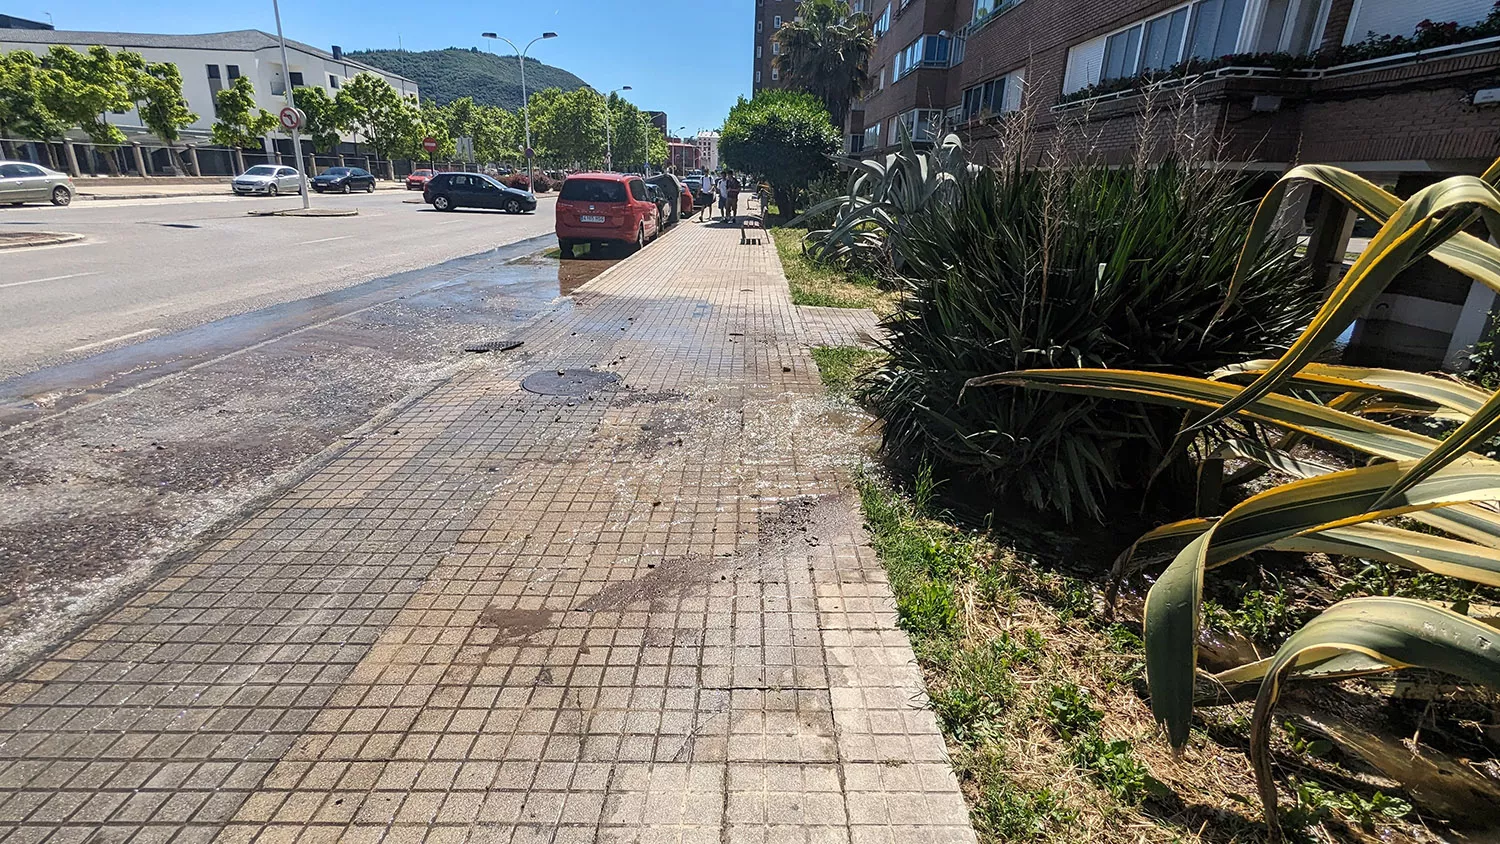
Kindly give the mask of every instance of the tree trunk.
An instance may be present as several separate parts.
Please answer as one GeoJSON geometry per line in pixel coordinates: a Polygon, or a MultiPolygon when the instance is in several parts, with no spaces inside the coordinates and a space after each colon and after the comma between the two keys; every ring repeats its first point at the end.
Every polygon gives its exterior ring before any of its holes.
{"type": "Polygon", "coordinates": [[[774,185],[773,190],[778,210],[779,218],[783,220],[788,219],[795,215],[795,203],[793,191],[782,185],[774,185]]]}

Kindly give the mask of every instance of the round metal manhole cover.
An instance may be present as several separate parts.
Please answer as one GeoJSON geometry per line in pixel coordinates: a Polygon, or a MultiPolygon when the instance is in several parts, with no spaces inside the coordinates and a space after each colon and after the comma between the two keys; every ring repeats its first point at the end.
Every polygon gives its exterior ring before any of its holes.
{"type": "Polygon", "coordinates": [[[520,383],[523,389],[536,394],[554,396],[582,397],[617,384],[622,380],[617,374],[586,369],[571,369],[540,372],[528,376],[520,383]]]}

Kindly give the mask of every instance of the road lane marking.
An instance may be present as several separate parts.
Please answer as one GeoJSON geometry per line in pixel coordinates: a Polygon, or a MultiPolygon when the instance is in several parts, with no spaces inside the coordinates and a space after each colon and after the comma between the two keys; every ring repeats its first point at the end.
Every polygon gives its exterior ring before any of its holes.
{"type": "Polygon", "coordinates": [[[346,239],[353,237],[352,235],[348,235],[344,236],[332,237],[306,241],[296,244],[298,245],[307,245],[335,241],[346,239]]]}
{"type": "Polygon", "coordinates": [[[30,280],[0,284],[0,289],[53,281],[57,281],[100,274],[96,271],[62,275],[30,280]]]}
{"type": "Polygon", "coordinates": [[[107,339],[86,344],[64,350],[69,353],[78,352],[106,345],[120,341],[134,338],[160,332],[160,328],[150,328],[107,339]]]}

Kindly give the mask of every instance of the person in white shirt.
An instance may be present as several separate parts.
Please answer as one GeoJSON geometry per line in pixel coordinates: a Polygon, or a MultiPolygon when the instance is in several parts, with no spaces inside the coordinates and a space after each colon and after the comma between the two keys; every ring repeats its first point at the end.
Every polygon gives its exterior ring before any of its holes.
{"type": "Polygon", "coordinates": [[[718,200],[720,207],[720,219],[727,222],[729,220],[730,196],[730,183],[727,174],[718,178],[717,185],[718,200]]]}
{"type": "Polygon", "coordinates": [[[710,212],[713,202],[715,191],[714,178],[710,172],[705,172],[700,180],[699,190],[697,198],[701,205],[700,214],[700,222],[704,220],[710,212]]]}

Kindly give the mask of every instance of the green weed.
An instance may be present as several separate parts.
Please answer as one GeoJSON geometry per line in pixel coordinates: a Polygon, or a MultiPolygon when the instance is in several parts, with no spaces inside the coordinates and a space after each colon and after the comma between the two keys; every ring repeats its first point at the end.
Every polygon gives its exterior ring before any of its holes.
{"type": "Polygon", "coordinates": [[[817,346],[810,351],[818,368],[821,380],[830,393],[836,395],[849,395],[853,393],[862,374],[872,368],[880,357],[878,352],[858,346],[817,346]]]}
{"type": "Polygon", "coordinates": [[[805,254],[802,247],[803,230],[777,227],[771,227],[770,233],[776,245],[794,304],[827,307],[852,308],[870,308],[883,316],[894,311],[897,300],[896,294],[881,289],[872,277],[847,272],[838,266],[815,261],[805,254]]]}
{"type": "Polygon", "coordinates": [[[1003,781],[984,788],[972,812],[975,824],[987,840],[1010,841],[1024,841],[1047,837],[1048,833],[1076,824],[1079,818],[1078,813],[1065,805],[1060,795],[1049,789],[1027,790],[1003,781]]]}
{"type": "Polygon", "coordinates": [[[953,635],[958,629],[958,609],[952,584],[935,581],[928,581],[897,598],[897,608],[901,626],[914,634],[927,635],[953,635]]]}
{"type": "Polygon", "coordinates": [[[1292,829],[1304,829],[1334,818],[1358,825],[1367,832],[1373,832],[1377,826],[1387,825],[1404,817],[1414,808],[1404,800],[1378,792],[1367,798],[1353,792],[1332,790],[1313,780],[1294,779],[1292,783],[1297,800],[1296,805],[1285,810],[1285,821],[1292,829]]]}

